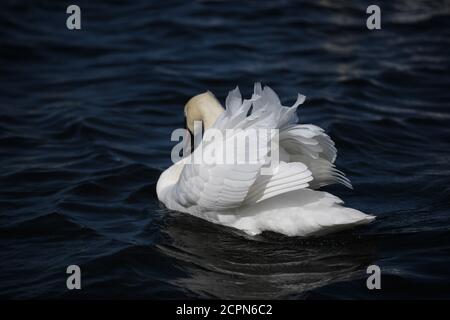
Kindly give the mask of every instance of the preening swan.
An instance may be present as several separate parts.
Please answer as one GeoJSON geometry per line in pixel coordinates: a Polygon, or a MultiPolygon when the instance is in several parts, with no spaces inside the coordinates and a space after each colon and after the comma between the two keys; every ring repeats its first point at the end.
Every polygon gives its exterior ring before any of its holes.
{"type": "Polygon", "coordinates": [[[180,160],[162,173],[157,184],[157,194],[159,199],[169,209],[188,213],[208,220],[212,222],[240,229],[251,235],[255,235],[265,231],[272,231],[291,236],[306,236],[323,234],[370,222],[374,217],[353,209],[342,206],[343,201],[327,192],[314,190],[323,186],[335,183],[340,183],[351,188],[350,181],[333,164],[336,158],[336,149],[333,142],[323,129],[311,124],[298,124],[297,108],[306,98],[300,94],[292,107],[282,106],[277,94],[266,85],[263,89],[260,84],[255,84],[253,96],[247,100],[242,100],[238,87],[226,97],[225,110],[212,93],[208,92],[192,97],[185,106],[185,112],[187,128],[193,133],[195,121],[202,121],[204,130],[204,138],[191,154],[180,160]],[[244,155],[247,159],[252,156],[257,160],[246,163],[213,162],[207,163],[200,163],[193,161],[197,155],[217,154],[224,149],[223,146],[242,133],[247,133],[252,130],[269,130],[277,132],[259,140],[258,150],[247,148],[236,152],[244,155]],[[206,134],[214,130],[225,133],[218,139],[205,139],[206,134]],[[272,157],[276,152],[278,160],[274,162],[272,157]]]}

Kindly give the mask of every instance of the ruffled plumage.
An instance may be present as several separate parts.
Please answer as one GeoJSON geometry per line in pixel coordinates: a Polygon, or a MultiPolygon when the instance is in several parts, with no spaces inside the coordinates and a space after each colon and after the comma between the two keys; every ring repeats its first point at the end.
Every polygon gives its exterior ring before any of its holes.
{"type": "MultiPolygon", "coordinates": [[[[189,156],[167,170],[160,179],[164,179],[164,187],[158,187],[158,197],[170,209],[186,212],[206,219],[213,222],[235,227],[243,230],[250,234],[256,234],[266,230],[292,235],[304,236],[321,233],[371,221],[373,217],[353,209],[343,207],[340,199],[325,192],[312,190],[333,183],[340,183],[351,188],[350,182],[341,171],[335,168],[336,150],[334,143],[324,130],[312,124],[298,124],[297,108],[305,101],[305,96],[299,94],[296,103],[291,107],[282,106],[277,94],[267,86],[263,88],[257,82],[251,99],[243,100],[238,88],[231,91],[226,99],[226,109],[217,119],[212,127],[223,132],[231,128],[235,132],[247,132],[254,129],[278,129],[279,163],[275,166],[270,174],[262,174],[262,169],[271,163],[269,155],[273,146],[270,136],[264,142],[267,151],[253,154],[251,150],[238,150],[246,156],[254,156],[257,161],[244,164],[201,164],[189,163],[196,153],[213,154],[223,145],[215,140],[202,142],[202,147],[197,149],[189,156]]],[[[231,137],[224,134],[222,143],[231,137]]]]}

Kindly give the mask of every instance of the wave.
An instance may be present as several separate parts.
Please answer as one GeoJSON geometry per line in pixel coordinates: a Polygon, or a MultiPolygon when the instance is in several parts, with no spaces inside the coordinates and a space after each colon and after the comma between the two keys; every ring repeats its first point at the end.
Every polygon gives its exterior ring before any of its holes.
{"type": "Polygon", "coordinates": [[[365,28],[366,6],[359,2],[267,2],[255,1],[241,4],[218,1],[198,1],[190,5],[179,1],[121,3],[114,1],[78,1],[82,11],[82,30],[73,32],[65,29],[65,3],[56,2],[5,1],[0,12],[0,152],[0,235],[2,259],[0,263],[0,297],[11,298],[278,298],[295,299],[374,298],[364,287],[367,265],[376,264],[383,269],[383,289],[376,298],[448,297],[449,206],[449,101],[449,5],[445,2],[382,2],[382,30],[369,31],[365,28]],[[221,101],[237,84],[248,97],[256,80],[266,83],[288,98],[284,103],[290,106],[298,91],[308,97],[298,112],[302,123],[314,123],[326,129],[338,148],[337,166],[353,181],[354,191],[332,186],[327,189],[346,200],[347,205],[378,216],[375,224],[326,237],[306,239],[288,238],[269,233],[251,238],[237,231],[164,209],[156,199],[155,184],[162,170],[170,165],[171,131],[184,126],[183,105],[193,95],[211,89],[221,101]],[[65,290],[65,267],[78,263],[86,277],[80,294],[65,290]]]}

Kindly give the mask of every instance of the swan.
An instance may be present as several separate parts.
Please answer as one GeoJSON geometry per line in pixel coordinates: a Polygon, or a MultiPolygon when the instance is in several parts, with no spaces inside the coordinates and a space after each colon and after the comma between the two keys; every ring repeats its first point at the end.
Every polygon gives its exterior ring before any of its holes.
{"type": "MultiPolygon", "coordinates": [[[[198,146],[189,154],[175,163],[163,172],[158,180],[156,189],[158,198],[168,209],[187,213],[214,223],[239,229],[252,236],[265,231],[270,231],[290,236],[317,236],[371,222],[375,217],[352,208],[344,207],[341,199],[327,192],[316,190],[326,185],[338,183],[352,189],[351,181],[334,165],[337,150],[333,141],[320,127],[310,124],[298,124],[297,108],[304,102],[305,96],[299,94],[297,100],[292,107],[283,107],[278,96],[270,87],[255,83],[253,97],[243,100],[238,87],[228,93],[225,104],[225,109],[210,91],[192,97],[184,107],[187,128],[192,135],[195,130],[195,123],[201,122],[203,129],[203,138],[198,146]],[[268,152],[261,152],[256,162],[242,163],[196,163],[193,159],[200,154],[214,153],[224,146],[222,144],[235,136],[224,135],[221,139],[206,140],[207,133],[213,130],[237,132],[247,132],[253,129],[276,129],[276,134],[268,137],[261,145],[268,148],[268,152]],[[270,152],[278,151],[278,160],[270,170],[262,171],[267,168],[270,152]]],[[[248,156],[256,150],[240,150],[248,156]]]]}

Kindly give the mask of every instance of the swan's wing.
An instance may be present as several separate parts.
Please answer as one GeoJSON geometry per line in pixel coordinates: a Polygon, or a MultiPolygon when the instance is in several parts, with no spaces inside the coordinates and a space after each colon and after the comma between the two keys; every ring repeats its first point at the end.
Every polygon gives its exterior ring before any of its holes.
{"type": "MultiPolygon", "coordinates": [[[[236,149],[237,157],[249,159],[252,155],[252,162],[247,164],[221,164],[216,162],[209,165],[205,164],[186,164],[174,189],[171,198],[184,208],[199,212],[228,210],[239,207],[244,204],[256,203],[283,193],[307,187],[312,178],[312,174],[303,163],[280,163],[274,169],[272,174],[266,175],[261,175],[261,169],[268,164],[268,155],[271,145],[271,136],[258,136],[259,146],[265,145],[265,149],[259,148],[256,155],[250,150],[236,149]]],[[[249,100],[242,100],[238,87],[230,92],[226,100],[226,110],[219,117],[213,127],[224,132],[222,141],[202,142],[202,148],[197,148],[191,156],[193,158],[200,153],[204,156],[219,153],[226,139],[232,139],[234,135],[228,136],[224,133],[228,129],[233,129],[233,133],[240,132],[247,133],[253,129],[277,129],[296,122],[297,118],[295,110],[304,100],[304,96],[299,95],[296,103],[290,108],[282,106],[275,92],[268,87],[262,89],[260,85],[256,83],[254,96],[249,100]]]]}
{"type": "Polygon", "coordinates": [[[299,124],[295,125],[292,125],[280,131],[280,139],[285,149],[293,154],[304,154],[314,159],[322,158],[332,163],[335,161],[337,152],[335,145],[329,136],[325,133],[323,129],[311,124],[299,124]]]}
{"type": "Polygon", "coordinates": [[[254,204],[281,194],[309,187],[309,182],[313,179],[311,171],[307,167],[307,166],[300,162],[295,162],[289,163],[281,162],[275,169],[273,174],[269,175],[260,175],[250,189],[245,201],[246,204],[254,204]]]}
{"type": "MultiPolygon", "coordinates": [[[[335,183],[340,183],[352,189],[350,181],[343,172],[337,169],[334,164],[337,153],[334,142],[320,127],[310,124],[298,124],[297,108],[304,102],[305,96],[299,94],[296,103],[290,108],[282,106],[278,97],[275,92],[268,87],[261,88],[261,84],[255,84],[254,96],[260,96],[253,104],[253,109],[259,111],[267,109],[267,105],[274,107],[279,110],[278,121],[275,127],[279,129],[279,138],[280,148],[286,152],[287,158],[283,159],[287,162],[304,164],[312,174],[313,180],[308,182],[309,187],[316,188],[335,183]]],[[[265,183],[267,177],[262,177],[257,182],[265,183]]],[[[298,175],[302,172],[290,173],[298,175]]],[[[299,185],[303,183],[301,179],[299,185]]],[[[267,195],[272,194],[267,191],[267,195]]],[[[296,169],[300,169],[299,165],[296,169]]],[[[291,166],[291,170],[295,168],[291,166]]]]}
{"type": "Polygon", "coordinates": [[[245,198],[249,188],[254,182],[259,171],[259,167],[255,165],[228,165],[222,164],[209,166],[201,164],[186,164],[181,174],[180,179],[174,189],[172,197],[178,204],[187,209],[195,207],[195,210],[202,211],[220,211],[235,208],[240,206],[245,198]]]}
{"type": "MultiPolygon", "coordinates": [[[[300,94],[295,104],[291,108],[283,106],[275,92],[267,86],[263,89],[260,84],[256,84],[253,96],[248,100],[243,100],[238,88],[230,92],[226,100],[226,109],[216,121],[213,127],[224,132],[228,129],[236,131],[247,132],[253,129],[279,129],[279,139],[280,149],[285,154],[284,161],[275,166],[272,174],[266,175],[261,174],[262,167],[267,165],[268,159],[267,155],[271,150],[271,139],[264,140],[266,152],[258,153],[252,164],[222,164],[218,163],[204,164],[185,164],[178,182],[173,190],[172,199],[187,210],[200,212],[229,210],[244,205],[254,204],[285,193],[309,187],[316,188],[329,184],[339,182],[351,188],[350,182],[343,173],[335,168],[336,149],[332,140],[321,128],[313,125],[298,125],[297,108],[306,98],[300,94]]],[[[191,157],[201,153],[205,155],[219,152],[228,136],[224,134],[220,144],[215,140],[209,143],[202,141],[202,150],[196,149],[191,157]]],[[[243,152],[246,158],[255,154],[248,150],[237,150],[237,153],[243,152]]]]}
{"type": "Polygon", "coordinates": [[[345,176],[343,172],[335,168],[334,162],[336,158],[337,151],[333,142],[329,136],[319,127],[309,124],[303,125],[291,125],[285,128],[280,131],[280,144],[287,153],[290,162],[301,162],[305,164],[312,173],[314,179],[311,183],[311,188],[316,188],[335,183],[341,183],[347,187],[352,188],[350,181],[345,176]]]}
{"type": "MultiPolygon", "coordinates": [[[[244,164],[226,164],[215,161],[210,155],[220,153],[227,139],[233,139],[237,132],[241,133],[253,129],[274,127],[277,119],[269,113],[261,112],[247,116],[256,96],[249,100],[242,101],[238,88],[230,92],[226,100],[226,111],[220,115],[213,127],[223,132],[221,140],[213,139],[209,142],[202,141],[201,145],[191,154],[191,159],[195,159],[199,154],[212,160],[209,164],[196,162],[185,164],[178,182],[173,189],[171,199],[186,209],[199,212],[228,210],[241,206],[246,197],[249,190],[256,180],[264,163],[269,148],[262,152],[250,155],[248,150],[235,149],[237,159],[248,159],[251,155],[253,162],[244,164]],[[233,134],[227,135],[226,129],[233,129],[233,134]]],[[[269,136],[264,143],[268,145],[270,141],[269,136]]]]}
{"type": "Polygon", "coordinates": [[[297,123],[298,119],[296,112],[297,108],[305,101],[305,96],[299,94],[296,101],[292,107],[282,106],[277,94],[267,85],[263,90],[260,83],[256,83],[253,94],[251,99],[247,100],[242,100],[241,95],[238,88],[230,92],[226,100],[226,109],[217,120],[214,127],[220,129],[240,129],[245,130],[253,128],[258,129],[262,128],[273,129],[281,129],[297,123]]]}

